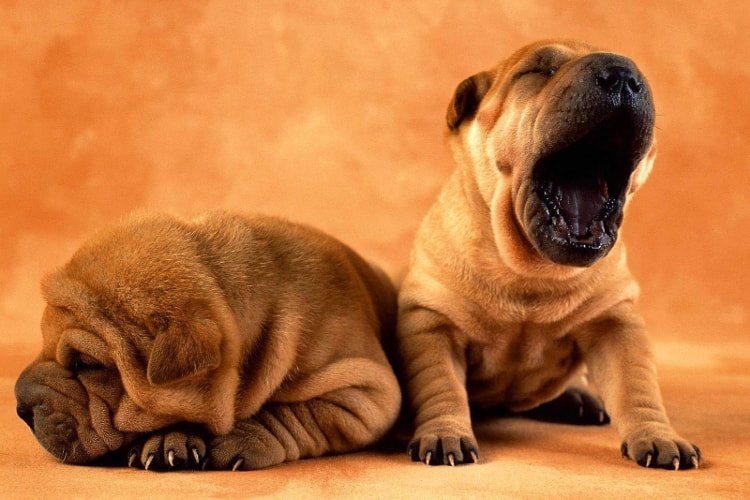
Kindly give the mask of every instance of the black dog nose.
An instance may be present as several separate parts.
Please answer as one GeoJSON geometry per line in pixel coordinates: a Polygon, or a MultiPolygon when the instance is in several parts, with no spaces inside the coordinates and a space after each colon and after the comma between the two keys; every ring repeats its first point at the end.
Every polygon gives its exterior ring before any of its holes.
{"type": "Polygon", "coordinates": [[[24,406],[18,405],[17,408],[17,413],[20,418],[30,427],[33,432],[34,429],[34,415],[32,409],[24,406]]]}
{"type": "Polygon", "coordinates": [[[604,90],[613,95],[629,95],[634,96],[640,94],[643,89],[643,84],[633,70],[625,66],[619,65],[611,65],[604,68],[597,73],[596,78],[597,84],[604,90]]]}

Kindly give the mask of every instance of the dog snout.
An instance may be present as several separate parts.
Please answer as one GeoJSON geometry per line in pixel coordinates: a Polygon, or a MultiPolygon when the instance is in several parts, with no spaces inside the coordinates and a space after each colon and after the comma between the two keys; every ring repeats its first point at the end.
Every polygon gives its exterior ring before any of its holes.
{"type": "Polygon", "coordinates": [[[612,63],[603,67],[596,72],[596,82],[599,87],[609,94],[615,96],[634,97],[642,93],[644,86],[643,82],[637,73],[631,68],[622,64],[612,63]]]}
{"type": "Polygon", "coordinates": [[[34,416],[32,408],[21,404],[19,404],[16,409],[19,417],[30,427],[33,432],[34,429],[34,416]]]}

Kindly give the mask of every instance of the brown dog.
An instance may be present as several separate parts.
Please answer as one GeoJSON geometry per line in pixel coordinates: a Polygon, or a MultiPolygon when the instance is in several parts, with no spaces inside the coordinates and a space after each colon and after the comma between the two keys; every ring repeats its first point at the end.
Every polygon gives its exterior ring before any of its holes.
{"type": "Polygon", "coordinates": [[[355,450],[375,442],[390,429],[400,410],[400,388],[382,346],[395,328],[396,294],[388,278],[338,241],[315,230],[276,219],[216,213],[188,223],[163,215],[141,214],[99,234],[77,251],[69,263],[42,281],[47,305],[42,321],[43,351],[21,375],[16,385],[18,412],[48,451],[65,463],[87,463],[118,450],[128,451],[129,462],[150,468],[209,467],[215,469],[255,469],[301,458],[355,450]]]}
{"type": "Polygon", "coordinates": [[[416,429],[408,451],[415,461],[449,464],[478,461],[478,446],[472,430],[470,407],[503,408],[518,412],[534,409],[536,415],[572,423],[605,423],[609,420],[598,399],[582,387],[571,387],[585,363],[622,438],[622,453],[645,467],[696,468],[701,460],[699,449],[680,438],[670,426],[662,402],[642,319],[634,308],[639,288],[628,270],[623,243],[615,244],[626,201],[648,177],[656,152],[653,136],[654,109],[648,83],[631,60],[574,41],[554,41],[528,45],[492,70],[473,75],[459,85],[447,112],[448,139],[458,166],[420,228],[399,297],[398,344],[416,429]]]}

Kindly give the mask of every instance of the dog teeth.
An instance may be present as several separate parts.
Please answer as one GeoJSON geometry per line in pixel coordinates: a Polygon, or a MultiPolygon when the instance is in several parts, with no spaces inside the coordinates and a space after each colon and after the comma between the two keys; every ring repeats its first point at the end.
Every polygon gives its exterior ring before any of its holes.
{"type": "Polygon", "coordinates": [[[607,179],[601,178],[599,179],[599,183],[600,193],[601,193],[605,200],[609,199],[609,195],[608,184],[606,180],[607,179]]]}
{"type": "Polygon", "coordinates": [[[568,229],[568,226],[563,217],[559,216],[554,216],[552,219],[552,224],[555,230],[559,233],[567,233],[568,229]]]}
{"type": "Polygon", "coordinates": [[[562,203],[562,202],[564,198],[564,191],[562,187],[558,185],[557,184],[554,188],[553,194],[554,198],[558,204],[562,203]]]}
{"type": "Polygon", "coordinates": [[[598,239],[604,235],[605,231],[604,222],[600,220],[593,221],[589,230],[592,237],[598,239]]]}

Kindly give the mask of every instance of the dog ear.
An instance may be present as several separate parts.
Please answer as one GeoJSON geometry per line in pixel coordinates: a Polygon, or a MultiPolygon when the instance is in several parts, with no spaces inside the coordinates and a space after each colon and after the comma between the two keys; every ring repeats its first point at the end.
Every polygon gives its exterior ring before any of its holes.
{"type": "Polygon", "coordinates": [[[483,71],[468,78],[462,81],[455,90],[453,98],[448,107],[446,119],[448,126],[451,131],[456,131],[463,120],[472,117],[476,112],[482,99],[489,90],[495,77],[491,71],[483,71]]]}
{"type": "Polygon", "coordinates": [[[222,336],[220,328],[217,322],[204,313],[194,312],[185,319],[171,320],[153,318],[149,327],[156,331],[156,334],[148,362],[147,369],[147,376],[150,383],[156,385],[162,385],[185,379],[194,377],[218,367],[221,359],[220,348],[222,336]]]}

